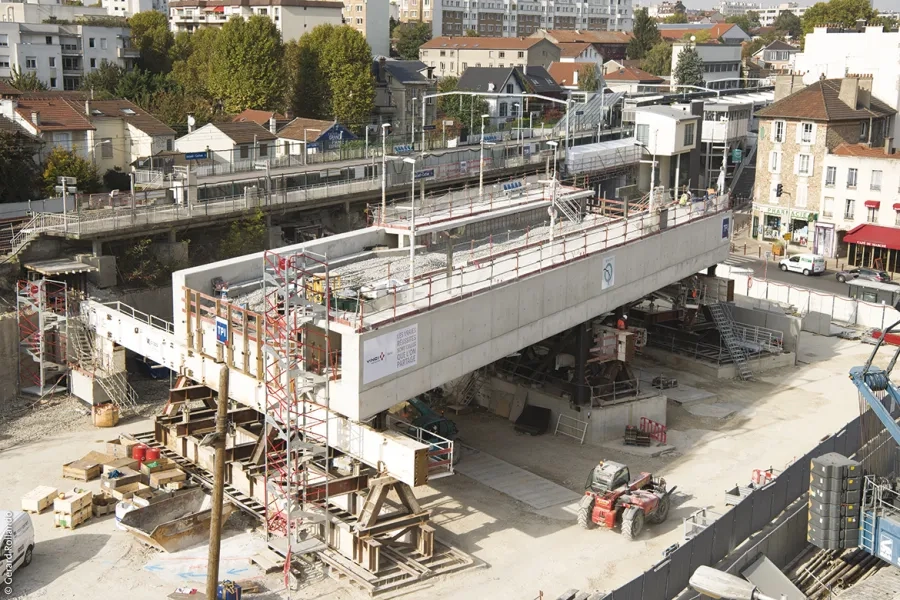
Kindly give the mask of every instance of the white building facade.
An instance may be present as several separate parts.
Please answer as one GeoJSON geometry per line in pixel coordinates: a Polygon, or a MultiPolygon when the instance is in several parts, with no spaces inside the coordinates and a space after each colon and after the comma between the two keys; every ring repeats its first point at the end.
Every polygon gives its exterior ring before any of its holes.
{"type": "Polygon", "coordinates": [[[366,39],[370,47],[373,56],[381,56],[388,57],[390,53],[390,7],[389,0],[344,0],[343,14],[345,23],[360,32],[366,39]]]}
{"type": "Polygon", "coordinates": [[[718,4],[717,9],[724,17],[728,17],[744,15],[748,12],[753,11],[758,12],[762,9],[759,3],[728,0],[724,0],[718,4]]]}
{"type": "Polygon", "coordinates": [[[643,147],[645,161],[640,166],[638,184],[640,191],[649,191],[651,186],[669,191],[683,188],[688,178],[688,155],[698,144],[698,125],[700,118],[678,108],[667,106],[651,106],[635,109],[635,138],[637,143],[643,147]]]}
{"type": "MultiPolygon", "coordinates": [[[[707,43],[693,44],[689,42],[673,44],[671,68],[673,74],[675,73],[679,55],[688,47],[695,47],[703,63],[703,86],[712,89],[735,89],[741,87],[741,56],[742,46],[734,44],[715,44],[707,43]]],[[[673,87],[675,82],[673,77],[673,87]]]]}
{"type": "MultiPolygon", "coordinates": [[[[324,0],[271,0],[271,2],[250,4],[241,0],[210,1],[206,0],[174,0],[169,3],[169,17],[170,29],[175,33],[183,31],[191,32],[200,27],[208,26],[221,27],[233,16],[240,16],[246,19],[254,15],[264,16],[273,20],[284,41],[295,40],[320,25],[327,24],[338,26],[344,24],[344,3],[324,0]]],[[[385,6],[385,18],[387,18],[387,6],[385,6]]]]}
{"type": "Polygon", "coordinates": [[[168,15],[168,0],[101,0],[101,5],[107,12],[110,16],[129,17],[140,12],[157,11],[168,15]]]}
{"type": "Polygon", "coordinates": [[[808,7],[800,6],[794,2],[788,3],[782,3],[773,7],[765,7],[758,10],[759,22],[762,27],[770,27],[774,24],[778,17],[783,12],[790,12],[801,19],[808,7]]]}

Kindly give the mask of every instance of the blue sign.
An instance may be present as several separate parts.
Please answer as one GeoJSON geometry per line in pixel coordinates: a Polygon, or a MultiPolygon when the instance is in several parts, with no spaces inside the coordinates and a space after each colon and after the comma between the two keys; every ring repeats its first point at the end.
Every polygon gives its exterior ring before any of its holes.
{"type": "Polygon", "coordinates": [[[575,116],[580,116],[584,115],[584,111],[582,110],[577,110],[575,114],[577,115],[575,116]]]}
{"type": "Polygon", "coordinates": [[[185,153],[184,156],[185,160],[204,160],[208,159],[208,152],[205,151],[201,152],[197,152],[185,153]]]}
{"type": "Polygon", "coordinates": [[[435,130],[437,126],[433,125],[425,125],[424,127],[423,125],[423,130],[429,131],[430,130],[435,130]]]}
{"type": "Polygon", "coordinates": [[[484,141],[487,142],[495,142],[499,140],[499,136],[495,135],[485,135],[484,137],[484,141]]]}
{"type": "Polygon", "coordinates": [[[721,238],[724,241],[730,239],[730,217],[724,217],[722,221],[722,225],[721,238]]]}
{"type": "Polygon", "coordinates": [[[435,173],[434,169],[427,169],[429,170],[424,170],[416,172],[415,177],[416,180],[421,179],[433,177],[435,173]]]}
{"type": "Polygon", "coordinates": [[[227,346],[229,337],[228,332],[228,323],[226,319],[218,316],[216,318],[216,342],[227,346]]]}
{"type": "Polygon", "coordinates": [[[316,150],[320,149],[321,145],[317,142],[310,142],[306,144],[307,148],[307,150],[316,150]]]}

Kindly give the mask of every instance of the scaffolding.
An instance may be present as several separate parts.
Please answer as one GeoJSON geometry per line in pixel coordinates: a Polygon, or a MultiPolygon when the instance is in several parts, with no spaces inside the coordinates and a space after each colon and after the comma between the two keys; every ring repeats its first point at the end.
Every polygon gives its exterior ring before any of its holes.
{"type": "Polygon", "coordinates": [[[337,376],[332,364],[331,339],[329,329],[329,305],[332,293],[326,259],[304,251],[284,256],[268,250],[264,256],[264,377],[266,389],[265,444],[265,516],[268,547],[285,556],[285,576],[289,572],[292,552],[309,547],[308,539],[322,535],[319,525],[324,521],[329,498],[328,478],[333,452],[328,448],[329,422],[329,380],[337,376]]]}
{"type": "Polygon", "coordinates": [[[19,367],[19,387],[21,391],[39,396],[67,389],[59,385],[68,372],[67,362],[66,335],[68,308],[67,285],[63,282],[46,279],[18,282],[16,299],[20,354],[19,367]]]}

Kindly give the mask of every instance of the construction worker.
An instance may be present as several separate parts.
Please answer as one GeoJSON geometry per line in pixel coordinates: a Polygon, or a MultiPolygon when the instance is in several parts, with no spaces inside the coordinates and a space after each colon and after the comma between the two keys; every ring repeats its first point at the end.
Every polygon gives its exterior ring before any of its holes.
{"type": "Polygon", "coordinates": [[[623,330],[623,331],[627,329],[627,315],[623,315],[618,319],[617,324],[617,329],[619,330],[623,330]]]}

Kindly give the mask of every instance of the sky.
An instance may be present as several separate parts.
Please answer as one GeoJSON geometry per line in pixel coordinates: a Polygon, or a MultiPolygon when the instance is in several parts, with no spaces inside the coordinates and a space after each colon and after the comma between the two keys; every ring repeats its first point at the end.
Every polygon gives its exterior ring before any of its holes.
{"type": "MultiPolygon", "coordinates": [[[[704,9],[709,9],[718,5],[721,0],[681,0],[687,8],[704,9]]],[[[873,7],[884,12],[890,8],[895,10],[900,9],[900,2],[897,0],[873,0],[873,7]]],[[[763,6],[776,6],[789,0],[749,0],[757,2],[763,6]]],[[[810,6],[816,3],[815,0],[810,0],[806,2],[794,0],[801,6],[810,6]]],[[[648,6],[655,3],[655,1],[649,0],[641,0],[641,6],[648,6]]]]}

